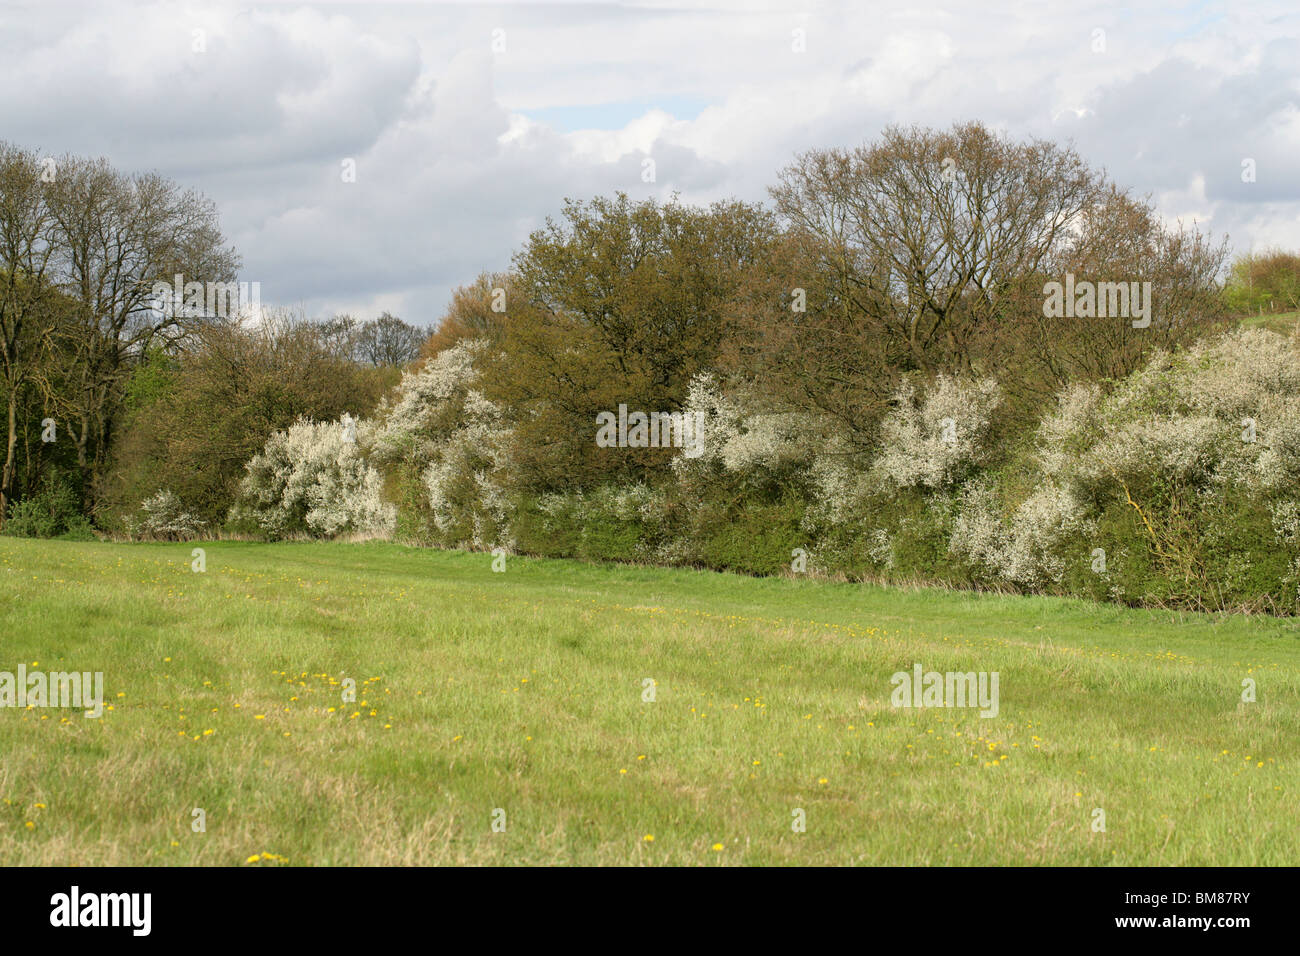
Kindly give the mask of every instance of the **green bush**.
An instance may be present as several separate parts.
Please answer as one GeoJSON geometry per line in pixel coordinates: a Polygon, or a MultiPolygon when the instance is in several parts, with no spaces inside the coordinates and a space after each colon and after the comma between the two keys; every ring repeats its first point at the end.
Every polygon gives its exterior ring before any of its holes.
{"type": "Polygon", "coordinates": [[[84,515],[78,514],[68,520],[65,531],[58,536],[59,540],[74,541],[88,541],[97,540],[93,525],[84,515]]]}
{"type": "Polygon", "coordinates": [[[523,553],[544,557],[570,558],[578,556],[581,541],[581,531],[573,512],[573,498],[550,495],[545,508],[534,496],[523,496],[517,500],[512,529],[518,550],[523,553]]]}
{"type": "Polygon", "coordinates": [[[801,526],[806,504],[798,495],[792,494],[774,503],[747,501],[736,507],[716,511],[699,541],[700,562],[708,568],[760,575],[782,574],[791,570],[794,548],[808,549],[808,536],[801,526]]]}
{"type": "Polygon", "coordinates": [[[68,535],[83,541],[86,535],[93,536],[90,523],[80,510],[80,496],[71,484],[56,474],[50,474],[39,492],[12,504],[3,530],[5,534],[17,537],[52,538],[68,535]]]}
{"type": "Polygon", "coordinates": [[[1063,582],[1070,594],[1137,605],[1167,605],[1210,610],[1246,610],[1294,613],[1297,607],[1292,561],[1295,555],[1277,539],[1270,510],[1262,497],[1243,494],[1229,496],[1207,495],[1197,499],[1195,511],[1182,505],[1174,512],[1171,499],[1153,496],[1144,512],[1159,536],[1155,539],[1135,509],[1124,500],[1108,501],[1099,518],[1095,535],[1078,543],[1079,560],[1071,565],[1063,582]],[[1105,571],[1094,571],[1096,547],[1105,551],[1105,571]],[[1170,517],[1182,513],[1181,521],[1170,517]]]}

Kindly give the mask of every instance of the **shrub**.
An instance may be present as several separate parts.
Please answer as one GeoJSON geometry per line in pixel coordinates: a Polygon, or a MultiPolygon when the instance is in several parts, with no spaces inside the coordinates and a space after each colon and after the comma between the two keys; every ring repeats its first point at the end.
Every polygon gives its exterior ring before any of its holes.
{"type": "Polygon", "coordinates": [[[274,433],[263,450],[247,463],[240,498],[230,515],[232,523],[251,520],[261,532],[272,538],[300,535],[329,538],[348,533],[386,536],[392,533],[395,517],[393,507],[381,500],[382,478],[377,470],[368,464],[360,449],[369,431],[367,423],[300,421],[285,431],[274,433]]]}
{"type": "Polygon", "coordinates": [[[79,495],[74,487],[54,472],[47,477],[38,493],[12,503],[3,530],[5,534],[17,537],[50,538],[66,536],[84,540],[87,535],[93,536],[90,523],[81,512],[79,495]]]}
{"type": "Polygon", "coordinates": [[[186,510],[178,497],[172,491],[164,489],[142,502],[143,519],[128,524],[133,536],[168,541],[180,541],[191,540],[200,536],[206,528],[206,522],[186,510]]]}
{"type": "MultiPolygon", "coordinates": [[[[793,494],[775,503],[748,501],[729,511],[724,520],[715,523],[712,528],[699,528],[704,534],[699,543],[700,563],[709,568],[761,575],[781,574],[790,571],[795,548],[809,550],[806,536],[801,528],[805,504],[799,496],[793,494]]],[[[809,560],[813,568],[817,567],[814,556],[809,560]]]]}
{"type": "Polygon", "coordinates": [[[509,523],[514,506],[502,479],[507,470],[510,430],[503,425],[500,410],[476,388],[480,376],[476,368],[488,345],[484,339],[465,339],[437,354],[419,370],[405,374],[396,392],[382,405],[373,441],[375,461],[392,466],[405,534],[434,543],[485,549],[497,546],[516,547],[509,523]]]}
{"type": "Polygon", "coordinates": [[[913,385],[905,382],[895,396],[895,408],[883,420],[881,428],[881,453],[875,466],[881,477],[901,487],[922,486],[935,489],[951,487],[988,459],[985,443],[994,412],[1001,400],[997,383],[991,379],[966,382],[940,374],[926,391],[923,399],[918,399],[913,385]]]}
{"type": "Polygon", "coordinates": [[[1002,579],[1036,590],[1063,588],[1116,600],[1201,608],[1296,607],[1295,564],[1300,543],[1290,532],[1300,472],[1300,356],[1294,341],[1272,332],[1256,329],[1233,332],[1199,343],[1175,355],[1157,353],[1147,365],[1106,392],[1094,384],[1068,388],[1038,429],[1034,490],[1020,501],[1011,500],[991,481],[967,486],[951,541],[952,552],[1002,579]]]}

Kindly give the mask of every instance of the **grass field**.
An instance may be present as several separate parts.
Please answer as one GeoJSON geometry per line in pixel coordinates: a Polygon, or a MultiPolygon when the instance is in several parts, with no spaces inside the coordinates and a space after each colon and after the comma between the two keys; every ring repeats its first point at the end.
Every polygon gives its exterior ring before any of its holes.
{"type": "Polygon", "coordinates": [[[78,710],[0,708],[0,864],[521,864],[1298,864],[1297,797],[1300,793],[1300,649],[1296,622],[1135,611],[1064,600],[879,589],[860,585],[508,558],[505,573],[493,573],[491,556],[367,544],[206,543],[206,572],[191,571],[191,544],[85,544],[0,538],[0,669],[103,670],[110,711],[89,720],[78,710]],[[999,671],[1000,710],[892,708],[890,675],[917,662],[928,670],[999,671]],[[1241,703],[1243,679],[1256,680],[1258,701],[1241,703]],[[356,703],[342,703],[345,677],[357,680],[356,703]],[[206,832],[192,830],[193,809],[205,810],[206,832]],[[794,832],[795,810],[804,810],[807,832],[794,832]],[[504,810],[505,832],[493,832],[495,810],[504,810]]]}
{"type": "Polygon", "coordinates": [[[1244,327],[1263,327],[1286,334],[1292,332],[1300,318],[1300,312],[1286,312],[1282,313],[1265,313],[1257,315],[1249,315],[1239,319],[1239,324],[1244,327]]]}

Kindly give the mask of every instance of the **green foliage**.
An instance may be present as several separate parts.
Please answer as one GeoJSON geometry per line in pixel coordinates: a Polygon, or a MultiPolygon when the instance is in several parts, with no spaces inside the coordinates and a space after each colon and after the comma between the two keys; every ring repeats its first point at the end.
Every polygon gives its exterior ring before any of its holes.
{"type": "Polygon", "coordinates": [[[1239,315],[1257,315],[1261,313],[1291,312],[1300,308],[1300,255],[1279,250],[1271,250],[1260,253],[1253,253],[1240,256],[1233,262],[1223,292],[1224,302],[1232,313],[1239,315]]]}
{"type": "Polygon", "coordinates": [[[332,353],[320,328],[298,316],[268,314],[260,328],[245,328],[229,324],[208,326],[189,341],[184,352],[173,358],[154,354],[134,371],[127,389],[129,410],[125,414],[125,426],[114,447],[113,466],[101,494],[100,521],[105,527],[124,532],[124,517],[136,513],[142,501],[166,487],[178,496],[185,510],[212,527],[220,527],[237,495],[245,466],[275,432],[288,428],[301,417],[328,421],[350,412],[355,418],[370,413],[385,390],[395,384],[401,373],[390,367],[367,368],[332,353]]]}
{"type": "Polygon", "coordinates": [[[757,268],[776,233],[773,217],[759,207],[737,202],[718,202],[704,210],[677,202],[633,201],[620,192],[615,198],[566,203],[563,222],[551,222],[533,234],[516,259],[515,299],[510,301],[483,379],[484,393],[506,411],[510,424],[519,430],[514,479],[518,488],[535,493],[597,486],[606,481],[633,483],[664,473],[671,456],[656,448],[613,454],[594,445],[597,414],[626,405],[631,411],[666,412],[681,408],[691,377],[711,367],[728,339],[730,324],[723,320],[724,308],[751,269],[757,268]]]}
{"type": "Polygon", "coordinates": [[[3,529],[3,533],[17,537],[47,538],[66,537],[72,540],[87,540],[94,537],[92,526],[80,509],[81,501],[79,492],[71,481],[57,472],[52,472],[46,478],[38,492],[12,504],[3,529]]]}
{"type": "Polygon", "coordinates": [[[704,535],[697,546],[702,565],[717,570],[728,570],[757,575],[772,575],[790,572],[795,548],[806,548],[806,536],[801,527],[805,504],[797,495],[791,495],[775,503],[746,502],[731,510],[726,519],[703,522],[704,535]]]}
{"type": "Polygon", "coordinates": [[[134,412],[154,406],[174,387],[179,369],[179,363],[158,346],[149,350],[141,363],[132,371],[124,391],[123,404],[126,411],[134,412]]]}
{"type": "Polygon", "coordinates": [[[582,528],[576,516],[575,500],[567,496],[549,495],[548,507],[542,508],[536,496],[526,495],[520,497],[516,510],[513,528],[517,549],[524,554],[562,558],[578,557],[582,545],[582,528]]]}
{"type": "MultiPolygon", "coordinates": [[[[1196,512],[1177,525],[1178,534],[1154,536],[1139,512],[1120,496],[1106,501],[1093,534],[1078,538],[1064,547],[1076,555],[1063,580],[1063,590],[1072,594],[1133,605],[1170,606],[1210,610],[1242,610],[1292,614],[1297,612],[1294,553],[1278,542],[1270,509],[1259,495],[1242,494],[1229,497],[1201,497],[1196,512]],[[1093,548],[1105,551],[1105,571],[1097,571],[1093,548]]],[[[1152,495],[1143,511],[1156,529],[1174,525],[1175,503],[1167,491],[1162,495],[1152,495]]]]}
{"type": "MultiPolygon", "coordinates": [[[[412,543],[624,562],[666,563],[766,575],[789,574],[794,549],[807,551],[809,572],[1040,591],[1194,608],[1294,608],[1300,568],[1300,427],[1300,354],[1278,337],[1196,341],[1231,309],[1300,309],[1300,255],[1274,251],[1238,260],[1223,291],[1216,282],[1226,251],[1194,231],[1168,228],[1149,201],[1130,196],[1068,148],[1006,140],[976,122],[943,131],[889,128],[875,145],[801,154],[772,191],[776,209],[729,200],[702,207],[618,195],[566,202],[561,216],[532,233],[506,272],[485,273],[456,292],[442,324],[432,336],[386,313],[370,323],[269,312],[258,325],[208,320],[138,327],[134,301],[109,302],[108,335],[78,325],[89,312],[73,295],[20,280],[10,262],[0,312],[21,359],[0,400],[14,405],[13,466],[4,478],[12,534],[89,534],[86,511],[107,531],[124,530],[153,501],[155,535],[183,538],[210,527],[241,535],[390,534],[412,543]],[[1043,314],[1041,289],[1066,272],[1101,280],[1132,275],[1151,280],[1156,307],[1151,326],[1135,331],[1128,315],[1069,322],[1043,314]],[[713,430],[691,449],[597,446],[597,414],[628,412],[689,414],[713,430]],[[296,422],[338,423],[345,413],[364,420],[372,439],[337,455],[324,439],[292,442],[296,422]],[[1243,416],[1258,417],[1263,439],[1249,451],[1234,437],[1243,416]],[[53,448],[38,440],[47,403],[63,429],[53,448]],[[65,467],[78,479],[55,487],[53,474],[65,467]],[[1089,559],[1099,548],[1110,558],[1100,573],[1089,559]],[[945,178],[942,158],[952,156],[959,175],[945,178]],[[1054,394],[1070,409],[1046,414],[1054,394]]],[[[90,194],[174,196],[174,184],[77,161],[50,191],[33,180],[35,154],[10,153],[9,191],[52,203],[76,223],[90,194]]],[[[219,240],[212,204],[192,196],[183,202],[204,226],[194,248],[140,250],[149,270],[205,249],[224,277],[239,261],[219,240]]],[[[147,288],[147,279],[90,247],[60,263],[110,269],[125,290],[147,288]]],[[[129,202],[114,214],[142,226],[150,218],[129,202]]]]}

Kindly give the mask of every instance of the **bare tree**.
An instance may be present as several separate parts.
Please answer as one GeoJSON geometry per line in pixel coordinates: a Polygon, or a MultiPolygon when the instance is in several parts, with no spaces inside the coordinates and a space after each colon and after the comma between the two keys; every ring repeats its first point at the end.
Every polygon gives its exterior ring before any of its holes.
{"type": "Polygon", "coordinates": [[[366,322],[357,333],[356,347],[360,358],[376,366],[402,366],[414,360],[419,353],[421,345],[428,337],[428,331],[409,324],[385,310],[377,319],[366,322]]]}
{"type": "Polygon", "coordinates": [[[848,151],[835,149],[805,153],[784,172],[773,194],[781,213],[795,229],[811,233],[829,246],[827,262],[836,266],[845,304],[873,324],[909,367],[927,371],[968,362],[974,339],[988,332],[1009,298],[1019,296],[1026,276],[1047,272],[1070,242],[1071,231],[1102,194],[1103,176],[1089,170],[1075,152],[1042,140],[1018,144],[997,137],[979,123],[967,123],[944,132],[894,127],[886,130],[880,143],[848,151]]]}
{"type": "Polygon", "coordinates": [[[995,135],[979,123],[965,123],[946,131],[893,127],[878,142],[851,150],[818,150],[799,155],[771,192],[789,231],[765,283],[736,305],[748,312],[751,356],[782,398],[848,423],[860,444],[870,444],[872,427],[902,374],[946,372],[997,375],[1026,410],[1073,374],[1104,375],[1129,368],[1152,347],[1198,331],[1221,259],[1221,251],[1192,231],[1164,229],[1150,205],[1114,188],[1072,149],[1041,140],[1015,142],[995,135]],[[1072,271],[1109,280],[1152,280],[1163,312],[1144,337],[1123,320],[1064,322],[1043,316],[1044,284],[1072,271]],[[796,290],[804,299],[802,310],[791,311],[796,290]]]}
{"type": "Polygon", "coordinates": [[[48,184],[48,203],[55,227],[57,285],[75,302],[73,320],[58,338],[62,387],[48,387],[49,398],[59,404],[76,448],[78,462],[92,492],[105,461],[121,390],[132,363],[158,336],[180,334],[188,318],[183,311],[155,309],[154,284],[182,275],[185,282],[232,282],[240,261],[221,234],[213,202],[156,174],[125,175],[104,161],[67,157],[59,163],[55,182],[48,184]]]}
{"type": "Polygon", "coordinates": [[[5,520],[13,489],[18,438],[17,417],[22,392],[34,382],[41,355],[57,320],[58,305],[49,274],[55,250],[54,224],[43,179],[52,167],[42,163],[36,153],[0,142],[0,368],[7,410],[6,451],[0,481],[0,527],[5,520]]]}
{"type": "Polygon", "coordinates": [[[329,352],[339,358],[356,361],[358,349],[358,338],[361,325],[352,315],[340,313],[327,320],[319,323],[319,333],[322,343],[329,352]]]}

